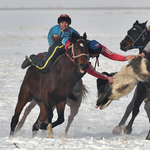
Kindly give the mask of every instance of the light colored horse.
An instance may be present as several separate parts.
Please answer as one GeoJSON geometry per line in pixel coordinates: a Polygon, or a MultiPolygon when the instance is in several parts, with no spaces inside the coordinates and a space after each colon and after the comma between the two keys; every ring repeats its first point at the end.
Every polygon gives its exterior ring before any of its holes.
{"type": "MultiPolygon", "coordinates": [[[[70,115],[68,117],[68,121],[67,125],[63,134],[63,136],[67,136],[67,133],[72,122],[73,122],[74,118],[77,114],[79,110],[79,108],[81,104],[82,99],[85,98],[85,93],[86,95],[87,91],[83,83],[82,84],[82,80],[80,80],[75,86],[73,90],[73,93],[74,95],[77,99],[77,101],[74,101],[69,98],[66,99],[66,103],[70,108],[70,115]]],[[[17,126],[15,129],[15,132],[19,131],[22,127],[27,117],[33,108],[35,107],[37,103],[33,100],[32,100],[30,104],[29,104],[25,110],[23,117],[22,117],[17,126]]],[[[54,111],[55,107],[55,105],[53,108],[54,111]]]]}

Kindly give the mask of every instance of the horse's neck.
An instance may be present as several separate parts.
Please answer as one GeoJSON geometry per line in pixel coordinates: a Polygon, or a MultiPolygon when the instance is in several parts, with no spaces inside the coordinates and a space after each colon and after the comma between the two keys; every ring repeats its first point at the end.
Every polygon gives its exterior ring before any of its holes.
{"type": "Polygon", "coordinates": [[[147,36],[146,37],[145,44],[147,44],[150,40],[150,31],[147,31],[147,36]]]}
{"type": "MultiPolygon", "coordinates": [[[[150,40],[150,32],[148,31],[147,30],[147,35],[145,40],[143,44],[143,45],[147,45],[147,44],[150,40]]],[[[144,48],[139,48],[139,54],[141,54],[142,53],[144,48]]]]}

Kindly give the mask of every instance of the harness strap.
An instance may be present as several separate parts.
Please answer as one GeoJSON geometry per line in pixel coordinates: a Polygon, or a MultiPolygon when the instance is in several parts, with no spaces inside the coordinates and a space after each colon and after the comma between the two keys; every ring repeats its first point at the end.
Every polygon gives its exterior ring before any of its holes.
{"type": "Polygon", "coordinates": [[[65,54],[68,56],[71,61],[75,63],[75,60],[74,59],[84,55],[85,57],[86,55],[89,59],[89,54],[83,53],[75,56],[74,50],[75,48],[74,49],[74,44],[70,44],[72,45],[68,46],[68,49],[72,48],[72,55],[73,53],[72,59],[70,56],[67,52],[67,50],[65,54]]]}
{"type": "Polygon", "coordinates": [[[99,57],[100,56],[96,57],[96,59],[94,69],[96,69],[96,64],[97,64],[99,68],[99,58],[98,60],[99,57]]]}
{"type": "Polygon", "coordinates": [[[145,36],[147,34],[146,29],[147,31],[146,27],[142,32],[142,29],[137,25],[132,26],[134,27],[138,27],[140,29],[141,33],[135,40],[129,35],[126,36],[129,37],[132,41],[133,42],[132,45],[133,48],[142,48],[146,47],[147,44],[142,46],[134,46],[134,44],[138,41],[141,36],[142,36],[142,41],[143,43],[145,39],[144,34],[145,32],[145,36]]]}

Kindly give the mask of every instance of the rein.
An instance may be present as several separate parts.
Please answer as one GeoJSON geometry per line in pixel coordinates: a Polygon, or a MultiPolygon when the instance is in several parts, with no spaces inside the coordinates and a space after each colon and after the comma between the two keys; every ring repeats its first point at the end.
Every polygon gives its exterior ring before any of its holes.
{"type": "Polygon", "coordinates": [[[142,44],[146,38],[143,36],[147,35],[147,31],[146,27],[143,31],[140,27],[141,26],[135,25],[131,28],[138,27],[140,29],[141,33],[135,40],[129,35],[126,36],[129,37],[132,41],[133,42],[132,45],[133,48],[143,48],[148,44],[141,46],[137,46],[133,45],[140,39],[141,36],[142,38],[142,44]]]}
{"type": "MultiPolygon", "coordinates": [[[[76,50],[74,44],[75,43],[71,44],[68,48],[69,50],[71,47],[72,57],[67,53],[67,50],[66,53],[67,57],[73,62],[77,65],[77,63],[75,61],[76,58],[83,56],[87,56],[89,59],[89,54],[84,53],[78,54],[80,55],[75,55],[74,49],[75,50],[76,50]]],[[[76,41],[82,41],[80,40],[86,41],[83,39],[79,39],[76,41]]]]}

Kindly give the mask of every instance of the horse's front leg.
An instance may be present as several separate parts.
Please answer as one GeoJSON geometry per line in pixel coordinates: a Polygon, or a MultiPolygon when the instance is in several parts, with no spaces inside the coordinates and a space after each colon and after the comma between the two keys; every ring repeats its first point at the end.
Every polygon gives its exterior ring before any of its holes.
{"type": "Polygon", "coordinates": [[[49,104],[45,104],[46,108],[47,116],[48,123],[47,128],[47,136],[45,137],[49,138],[53,138],[52,129],[52,124],[53,112],[53,108],[50,102],[49,104]]]}
{"type": "MultiPolygon", "coordinates": [[[[149,125],[150,123],[150,101],[146,101],[145,103],[145,107],[144,107],[147,113],[149,120],[149,125]]],[[[146,139],[146,140],[150,140],[150,128],[147,136],[146,139]]]]}
{"type": "Polygon", "coordinates": [[[58,125],[62,124],[64,121],[64,112],[66,101],[66,100],[62,101],[61,101],[56,104],[57,111],[58,115],[58,117],[56,121],[52,123],[52,128],[53,128],[58,125]]]}
{"type": "Polygon", "coordinates": [[[147,95],[145,99],[143,100],[146,101],[150,101],[150,83],[146,82],[143,83],[146,89],[147,93],[147,95]]]}
{"type": "Polygon", "coordinates": [[[139,111],[139,108],[141,104],[146,96],[146,90],[144,84],[141,82],[139,82],[135,91],[134,96],[132,100],[128,106],[124,115],[118,126],[113,129],[113,134],[118,135],[116,134],[121,134],[122,130],[123,129],[126,134],[130,134],[132,131],[132,125],[134,121],[134,120],[137,115],[139,111]],[[131,112],[132,110],[132,118],[128,125],[125,128],[124,125],[127,119],[131,112]]]}
{"type": "Polygon", "coordinates": [[[116,126],[113,130],[113,134],[116,135],[120,135],[122,132],[123,127],[124,129],[124,125],[126,121],[134,107],[134,105],[136,98],[137,94],[137,90],[136,88],[134,95],[134,96],[131,101],[127,107],[127,108],[123,117],[119,123],[118,126],[116,126]]]}

